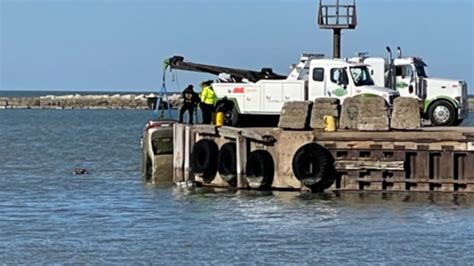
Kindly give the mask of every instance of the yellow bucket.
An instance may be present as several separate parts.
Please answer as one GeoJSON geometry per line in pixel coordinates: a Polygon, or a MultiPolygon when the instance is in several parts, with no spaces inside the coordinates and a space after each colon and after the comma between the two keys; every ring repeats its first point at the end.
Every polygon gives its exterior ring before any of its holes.
{"type": "Polygon", "coordinates": [[[224,124],[224,113],[222,112],[217,112],[215,116],[215,125],[218,126],[223,126],[224,124]]]}
{"type": "Polygon", "coordinates": [[[335,120],[333,116],[325,116],[323,117],[324,123],[324,131],[332,132],[336,131],[336,129],[335,120]]]}

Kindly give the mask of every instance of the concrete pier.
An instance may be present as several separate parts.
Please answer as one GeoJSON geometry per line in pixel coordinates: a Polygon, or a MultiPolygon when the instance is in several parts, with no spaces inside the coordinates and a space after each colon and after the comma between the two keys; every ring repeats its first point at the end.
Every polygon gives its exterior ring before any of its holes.
{"type": "MultiPolygon", "coordinates": [[[[432,127],[417,131],[360,132],[352,131],[327,132],[308,130],[287,130],[276,128],[250,128],[216,127],[209,125],[184,126],[175,125],[175,137],[184,136],[175,141],[175,177],[175,182],[183,181],[185,176],[200,186],[221,187],[244,189],[252,189],[247,174],[249,157],[257,151],[268,153],[273,163],[273,169],[267,169],[272,173],[270,186],[266,189],[281,190],[344,191],[380,191],[403,192],[410,191],[425,192],[474,193],[474,128],[438,128],[432,127]],[[210,176],[193,173],[193,165],[187,166],[186,162],[195,162],[196,151],[191,148],[200,140],[215,143],[218,150],[226,143],[235,143],[237,148],[236,153],[229,163],[234,164],[237,178],[236,182],[230,182],[221,176],[220,171],[212,171],[210,176]],[[324,161],[316,158],[304,161],[315,154],[308,153],[298,157],[307,145],[316,145],[307,151],[318,150],[317,156],[324,157],[324,161]],[[316,176],[321,172],[324,176],[316,176]]],[[[219,167],[227,162],[217,160],[209,163],[211,167],[219,167]]],[[[206,152],[199,151],[200,156],[207,157],[206,152]]],[[[258,167],[266,167],[262,160],[258,167]]],[[[220,150],[208,151],[219,154],[220,150]]]]}

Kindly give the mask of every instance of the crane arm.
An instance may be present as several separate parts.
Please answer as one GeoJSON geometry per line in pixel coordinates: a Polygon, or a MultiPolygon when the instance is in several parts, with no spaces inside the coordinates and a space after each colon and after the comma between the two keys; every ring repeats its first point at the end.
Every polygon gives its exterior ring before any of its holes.
{"type": "Polygon", "coordinates": [[[210,65],[201,64],[189,62],[184,60],[184,57],[180,56],[174,56],[164,61],[164,68],[184,70],[198,72],[208,73],[218,75],[221,73],[226,73],[230,75],[234,78],[239,81],[246,79],[252,82],[256,82],[262,79],[286,79],[286,76],[280,75],[273,72],[271,68],[264,68],[260,71],[232,68],[210,65]]]}

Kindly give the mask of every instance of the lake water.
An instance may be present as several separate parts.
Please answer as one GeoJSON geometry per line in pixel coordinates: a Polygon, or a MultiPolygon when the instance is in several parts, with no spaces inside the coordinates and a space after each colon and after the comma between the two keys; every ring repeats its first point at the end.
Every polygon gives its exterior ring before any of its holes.
{"type": "MultiPolygon", "coordinates": [[[[182,265],[209,264],[294,264],[385,263],[402,264],[409,263],[470,264],[474,262],[474,202],[468,199],[442,199],[419,196],[386,198],[381,195],[348,195],[337,197],[331,194],[312,195],[295,192],[261,192],[189,189],[144,184],[140,179],[139,166],[140,155],[139,140],[143,125],[151,116],[150,111],[74,110],[0,110],[0,263],[41,263],[115,263],[120,264],[143,263],[182,265]],[[71,173],[75,167],[83,167],[91,172],[85,176],[76,176],[71,173]]],[[[464,125],[474,125],[474,114],[464,125]]]]}

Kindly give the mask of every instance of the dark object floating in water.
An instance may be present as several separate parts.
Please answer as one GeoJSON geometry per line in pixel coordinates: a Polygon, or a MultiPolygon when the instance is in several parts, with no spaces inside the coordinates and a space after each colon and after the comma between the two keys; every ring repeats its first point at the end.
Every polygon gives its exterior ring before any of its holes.
{"type": "Polygon", "coordinates": [[[82,168],[75,168],[73,173],[76,175],[81,175],[88,174],[88,171],[86,169],[82,168]]]}

